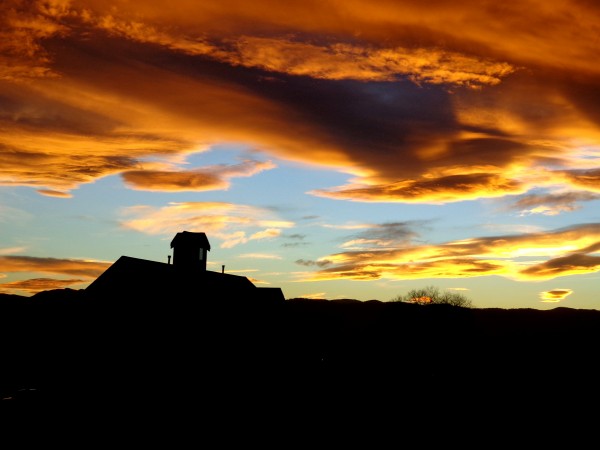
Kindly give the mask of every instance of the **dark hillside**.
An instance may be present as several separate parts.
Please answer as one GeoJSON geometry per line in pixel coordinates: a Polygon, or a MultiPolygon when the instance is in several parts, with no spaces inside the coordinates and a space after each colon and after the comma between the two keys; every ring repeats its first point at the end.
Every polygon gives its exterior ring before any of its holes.
{"type": "Polygon", "coordinates": [[[32,297],[0,296],[2,363],[2,403],[28,402],[147,404],[177,404],[181,402],[230,404],[255,399],[290,404],[369,398],[388,402],[421,399],[475,400],[483,393],[501,400],[505,394],[530,390],[537,392],[573,392],[596,386],[595,352],[600,340],[600,311],[559,308],[547,311],[524,309],[470,309],[439,305],[424,306],[404,303],[293,299],[278,303],[264,303],[257,299],[229,299],[214,297],[212,301],[194,301],[187,297],[159,298],[92,298],[82,291],[62,290],[43,292],[32,297]]]}

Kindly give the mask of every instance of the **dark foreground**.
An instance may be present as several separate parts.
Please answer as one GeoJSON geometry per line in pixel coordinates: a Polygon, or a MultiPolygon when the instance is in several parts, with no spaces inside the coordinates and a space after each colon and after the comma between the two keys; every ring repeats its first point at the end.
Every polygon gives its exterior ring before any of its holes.
{"type": "Polygon", "coordinates": [[[270,423],[296,416],[310,420],[339,417],[368,418],[384,410],[389,419],[407,411],[425,421],[451,417],[457,410],[469,411],[467,420],[481,419],[481,414],[508,409],[510,416],[550,410],[558,404],[580,408],[594,401],[598,386],[597,351],[600,340],[600,311],[559,308],[550,311],[455,308],[442,305],[422,306],[403,303],[295,300],[269,304],[241,299],[202,300],[186,298],[155,299],[145,298],[91,299],[82,291],[61,290],[42,293],[30,298],[1,296],[2,406],[56,407],[73,411],[112,410],[111,414],[140,415],[172,414],[183,410],[215,420],[229,421],[241,415],[270,423]]]}

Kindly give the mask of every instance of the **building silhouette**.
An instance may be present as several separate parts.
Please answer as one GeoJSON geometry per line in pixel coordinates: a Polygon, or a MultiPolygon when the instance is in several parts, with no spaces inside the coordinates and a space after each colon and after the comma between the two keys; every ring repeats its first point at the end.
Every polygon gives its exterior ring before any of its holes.
{"type": "Polygon", "coordinates": [[[223,265],[221,272],[207,270],[207,257],[210,246],[206,233],[183,231],[176,234],[170,245],[173,250],[172,265],[170,255],[167,263],[148,260],[123,255],[85,289],[86,294],[106,299],[117,296],[125,296],[132,299],[169,298],[178,297],[183,299],[215,301],[224,299],[235,301],[254,300],[264,302],[281,302],[285,300],[281,288],[272,288],[256,287],[247,277],[225,273],[223,265]]]}

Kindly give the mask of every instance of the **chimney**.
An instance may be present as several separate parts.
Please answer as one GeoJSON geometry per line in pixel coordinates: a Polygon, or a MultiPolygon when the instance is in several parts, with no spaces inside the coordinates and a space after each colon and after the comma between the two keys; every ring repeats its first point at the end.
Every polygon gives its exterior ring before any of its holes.
{"type": "Polygon", "coordinates": [[[168,264],[170,264],[171,260],[171,255],[168,255],[168,264]]]}
{"type": "Polygon", "coordinates": [[[225,265],[222,265],[222,273],[224,273],[225,265]]]}

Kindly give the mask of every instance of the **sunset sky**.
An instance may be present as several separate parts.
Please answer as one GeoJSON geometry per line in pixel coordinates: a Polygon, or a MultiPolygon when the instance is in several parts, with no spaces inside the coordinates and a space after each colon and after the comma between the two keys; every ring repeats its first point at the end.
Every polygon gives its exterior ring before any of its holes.
{"type": "Polygon", "coordinates": [[[281,287],[286,297],[377,299],[384,301],[430,285],[466,295],[476,307],[553,309],[558,306],[600,310],[600,3],[588,0],[524,0],[517,2],[474,0],[250,0],[1,0],[0,15],[0,292],[27,295],[54,288],[84,288],[122,255],[167,262],[171,240],[178,231],[203,231],[211,243],[208,269],[247,276],[259,287],[281,287]]]}

